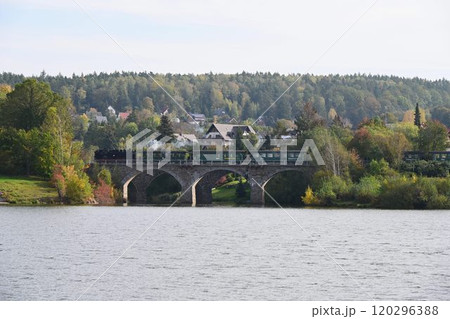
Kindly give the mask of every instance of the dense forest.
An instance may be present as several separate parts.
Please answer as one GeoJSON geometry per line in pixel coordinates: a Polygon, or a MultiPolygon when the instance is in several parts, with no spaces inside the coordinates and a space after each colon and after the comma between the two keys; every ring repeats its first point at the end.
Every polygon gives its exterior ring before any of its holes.
{"type": "MultiPolygon", "coordinates": [[[[195,75],[165,74],[123,72],[65,76],[50,76],[42,72],[36,79],[50,84],[52,90],[64,97],[72,100],[78,114],[83,113],[93,107],[104,113],[110,104],[118,111],[141,109],[146,98],[151,101],[157,112],[168,107],[172,113],[183,119],[187,116],[156,83],[153,78],[189,112],[204,114],[210,118],[217,114],[224,114],[241,121],[258,118],[300,75],[283,75],[276,73],[204,74],[195,75]]],[[[263,117],[265,125],[273,126],[277,119],[293,119],[297,117],[305,103],[310,102],[320,115],[326,118],[330,112],[336,113],[354,127],[364,119],[378,116],[390,123],[402,120],[406,112],[413,109],[417,102],[424,109],[427,118],[439,119],[443,123],[450,127],[450,82],[446,80],[431,81],[417,78],[404,78],[392,76],[377,76],[360,74],[350,75],[301,75],[299,79],[276,103],[263,117]]],[[[1,73],[0,82],[12,86],[23,81],[25,76],[9,73],[1,73]]]]}

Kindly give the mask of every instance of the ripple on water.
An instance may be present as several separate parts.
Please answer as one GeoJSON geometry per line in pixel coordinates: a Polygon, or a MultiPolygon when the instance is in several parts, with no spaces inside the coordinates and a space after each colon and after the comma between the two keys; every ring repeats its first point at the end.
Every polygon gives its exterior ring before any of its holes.
{"type": "MultiPolygon", "coordinates": [[[[440,212],[342,210],[338,211],[289,210],[293,217],[300,222],[306,233],[282,214],[274,214],[275,209],[231,208],[185,208],[175,207],[156,224],[116,263],[92,287],[84,297],[88,299],[135,300],[141,299],[156,300],[320,300],[401,299],[447,300],[450,294],[448,258],[450,247],[447,237],[450,221],[448,214],[440,212]],[[348,273],[360,284],[361,288],[348,278],[348,273]]],[[[0,219],[5,222],[1,229],[0,300],[70,299],[81,294],[166,208],[152,207],[63,207],[39,208],[1,207],[0,219]],[[58,232],[48,227],[48,222],[58,218],[58,232]]]]}

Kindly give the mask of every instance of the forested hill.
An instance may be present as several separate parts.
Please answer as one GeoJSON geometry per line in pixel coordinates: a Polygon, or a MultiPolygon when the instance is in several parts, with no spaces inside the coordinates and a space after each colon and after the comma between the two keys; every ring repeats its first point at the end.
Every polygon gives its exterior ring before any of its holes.
{"type": "MultiPolygon", "coordinates": [[[[146,96],[151,98],[156,111],[169,107],[170,111],[184,117],[183,113],[175,104],[151,78],[152,76],[181,104],[190,112],[203,113],[208,117],[224,112],[230,116],[240,120],[255,119],[275,101],[296,79],[299,75],[282,75],[275,73],[205,74],[197,75],[161,74],[123,72],[110,74],[102,73],[68,77],[62,76],[49,76],[44,73],[37,78],[50,84],[52,89],[64,96],[71,98],[79,114],[93,107],[102,112],[111,104],[118,112],[141,107],[146,96]]],[[[417,101],[429,116],[432,108],[438,115],[432,114],[434,118],[440,118],[442,113],[448,118],[450,111],[450,82],[446,80],[431,81],[415,78],[403,78],[391,76],[359,75],[331,75],[325,76],[303,75],[264,116],[265,124],[272,124],[277,119],[291,119],[298,115],[304,104],[309,100],[322,116],[327,116],[332,108],[343,118],[347,118],[355,126],[365,117],[381,116],[389,120],[402,119],[406,110],[413,110],[417,101]]],[[[25,76],[8,73],[1,73],[0,83],[14,85],[22,81],[25,76]]]]}

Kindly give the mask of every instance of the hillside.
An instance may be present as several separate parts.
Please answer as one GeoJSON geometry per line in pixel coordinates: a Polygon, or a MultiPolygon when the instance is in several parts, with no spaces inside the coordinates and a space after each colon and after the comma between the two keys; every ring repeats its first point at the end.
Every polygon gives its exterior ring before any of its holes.
{"type": "MultiPolygon", "coordinates": [[[[118,111],[128,110],[143,107],[145,97],[147,102],[158,112],[167,107],[181,118],[186,116],[152,79],[156,79],[188,112],[203,113],[210,118],[217,114],[226,114],[231,118],[235,118],[239,120],[256,119],[295,81],[298,75],[282,75],[275,73],[206,74],[194,75],[138,73],[128,72],[107,74],[103,73],[68,77],[62,76],[49,76],[43,73],[37,78],[49,83],[54,91],[72,99],[78,113],[83,113],[93,107],[104,113],[110,104],[118,111]]],[[[264,123],[272,126],[277,119],[291,119],[298,115],[304,104],[309,100],[322,116],[326,117],[331,109],[355,126],[365,117],[380,116],[388,121],[402,120],[405,112],[413,109],[417,102],[426,110],[427,116],[436,118],[450,126],[450,82],[446,80],[430,81],[417,78],[403,78],[392,76],[358,75],[329,75],[325,76],[303,75],[264,116],[264,123]]],[[[25,76],[3,72],[0,76],[0,83],[15,85],[23,80],[25,76]]]]}

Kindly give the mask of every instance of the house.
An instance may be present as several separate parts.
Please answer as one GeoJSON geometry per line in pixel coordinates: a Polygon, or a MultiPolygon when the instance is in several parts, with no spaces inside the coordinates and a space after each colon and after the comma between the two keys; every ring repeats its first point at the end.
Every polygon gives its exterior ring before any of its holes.
{"type": "Polygon", "coordinates": [[[129,117],[131,113],[129,112],[119,112],[117,120],[118,118],[118,120],[122,120],[124,121],[129,117]]]}
{"type": "Polygon", "coordinates": [[[108,112],[110,116],[114,117],[116,116],[116,112],[114,108],[110,105],[109,105],[107,109],[108,112]]]}
{"type": "Polygon", "coordinates": [[[176,144],[191,145],[193,144],[193,142],[197,141],[197,137],[193,134],[182,134],[184,133],[179,134],[175,133],[174,135],[175,141],[176,139],[176,144]]]}
{"type": "Polygon", "coordinates": [[[287,135],[293,138],[297,137],[297,129],[293,127],[286,129],[286,135],[287,135]]]}
{"type": "Polygon", "coordinates": [[[212,124],[206,133],[204,139],[222,139],[226,145],[230,145],[232,140],[237,138],[239,131],[242,131],[244,137],[245,137],[251,134],[256,134],[253,128],[249,125],[224,124],[212,124]]]}
{"type": "Polygon", "coordinates": [[[172,142],[173,145],[178,148],[191,147],[192,147],[193,143],[197,141],[197,137],[193,134],[186,134],[180,133],[182,134],[174,134],[174,139],[172,142]]]}
{"type": "Polygon", "coordinates": [[[92,121],[96,120],[96,116],[103,116],[103,114],[95,109],[96,108],[90,108],[90,110],[85,113],[88,118],[92,121]]]}
{"type": "Polygon", "coordinates": [[[223,108],[219,108],[214,110],[214,115],[217,116],[221,116],[226,115],[225,109],[223,108]]]}
{"type": "Polygon", "coordinates": [[[163,108],[160,114],[162,116],[167,116],[169,113],[169,109],[170,108],[167,107],[163,108]]]}
{"type": "Polygon", "coordinates": [[[95,117],[95,121],[99,124],[107,123],[107,121],[108,121],[106,116],[101,115],[98,115],[95,117]]]}
{"type": "Polygon", "coordinates": [[[256,123],[261,126],[266,126],[266,124],[264,119],[261,115],[258,119],[257,117],[256,123]]]}
{"type": "Polygon", "coordinates": [[[189,123],[191,124],[195,124],[204,125],[206,120],[206,116],[204,114],[196,113],[189,113],[190,117],[188,120],[189,123]]]}

